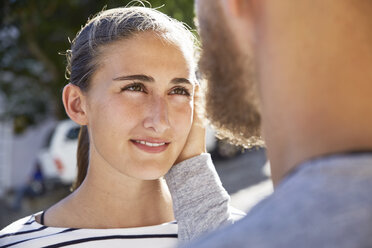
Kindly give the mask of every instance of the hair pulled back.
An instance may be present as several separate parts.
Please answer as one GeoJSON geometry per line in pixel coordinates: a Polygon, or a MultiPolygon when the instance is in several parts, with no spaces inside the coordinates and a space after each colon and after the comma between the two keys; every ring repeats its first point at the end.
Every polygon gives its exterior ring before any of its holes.
{"type": "MultiPolygon", "coordinates": [[[[154,9],[143,7],[134,6],[132,7],[126,7],[104,10],[88,21],[77,34],[71,44],[71,50],[67,50],[66,55],[67,59],[66,76],[72,84],[76,85],[84,92],[89,91],[90,82],[93,74],[100,67],[100,51],[102,47],[117,41],[130,38],[139,33],[150,31],[162,38],[180,47],[192,67],[195,68],[194,60],[195,44],[196,39],[184,24],[154,9]]],[[[78,188],[84,180],[86,176],[89,164],[89,135],[87,126],[82,126],[78,138],[77,161],[77,166],[78,170],[77,179],[73,185],[73,189],[78,188]]]]}

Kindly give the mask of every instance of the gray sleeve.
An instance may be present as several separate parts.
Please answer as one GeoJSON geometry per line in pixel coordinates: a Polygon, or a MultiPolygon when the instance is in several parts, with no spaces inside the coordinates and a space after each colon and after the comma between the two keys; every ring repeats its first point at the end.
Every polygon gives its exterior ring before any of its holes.
{"type": "Polygon", "coordinates": [[[174,213],[178,224],[178,238],[181,243],[194,239],[223,225],[233,223],[234,221],[229,206],[230,198],[223,186],[211,160],[210,154],[205,153],[201,155],[191,158],[173,166],[171,170],[165,175],[165,178],[172,196],[174,213]]]}

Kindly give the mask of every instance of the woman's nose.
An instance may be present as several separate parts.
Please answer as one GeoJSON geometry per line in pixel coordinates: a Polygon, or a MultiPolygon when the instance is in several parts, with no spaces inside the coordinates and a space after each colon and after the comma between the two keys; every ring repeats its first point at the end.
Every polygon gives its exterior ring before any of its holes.
{"type": "Polygon", "coordinates": [[[160,133],[164,133],[168,128],[169,130],[170,125],[168,117],[168,106],[166,100],[160,97],[153,97],[153,99],[148,105],[147,115],[144,120],[144,127],[147,129],[153,129],[155,132],[160,133]]]}

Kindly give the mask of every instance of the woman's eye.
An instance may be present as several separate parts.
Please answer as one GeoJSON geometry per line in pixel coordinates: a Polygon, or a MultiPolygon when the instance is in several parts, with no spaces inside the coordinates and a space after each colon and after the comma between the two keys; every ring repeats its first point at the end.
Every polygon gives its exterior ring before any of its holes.
{"type": "Polygon", "coordinates": [[[171,91],[171,94],[181,95],[190,96],[190,94],[188,90],[184,88],[180,87],[181,88],[176,88],[171,91]]]}
{"type": "Polygon", "coordinates": [[[122,91],[132,91],[145,92],[144,87],[142,84],[136,83],[137,84],[132,84],[124,87],[123,86],[122,91]]]}

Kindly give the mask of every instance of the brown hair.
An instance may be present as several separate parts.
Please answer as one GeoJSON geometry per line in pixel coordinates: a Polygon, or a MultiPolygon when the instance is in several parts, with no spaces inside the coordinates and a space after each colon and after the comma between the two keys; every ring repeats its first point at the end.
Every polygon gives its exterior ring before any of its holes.
{"type": "MultiPolygon", "coordinates": [[[[105,10],[99,13],[86,24],[78,33],[75,38],[71,43],[71,50],[68,50],[66,54],[67,59],[66,76],[71,83],[79,87],[83,92],[87,92],[89,88],[90,79],[99,66],[100,47],[104,46],[120,40],[129,38],[137,33],[151,31],[163,39],[178,45],[194,69],[195,67],[194,61],[195,43],[196,39],[184,24],[173,19],[154,9],[143,7],[133,7],[135,6],[105,10]]],[[[77,161],[78,172],[77,179],[73,186],[73,189],[78,188],[84,180],[86,176],[89,164],[89,135],[87,126],[83,126],[80,131],[78,140],[77,161]]]]}
{"type": "Polygon", "coordinates": [[[89,138],[88,133],[87,126],[81,126],[78,138],[77,159],[77,176],[76,180],[72,186],[72,189],[75,189],[79,187],[84,180],[87,173],[88,166],[89,162],[89,138]]]}

